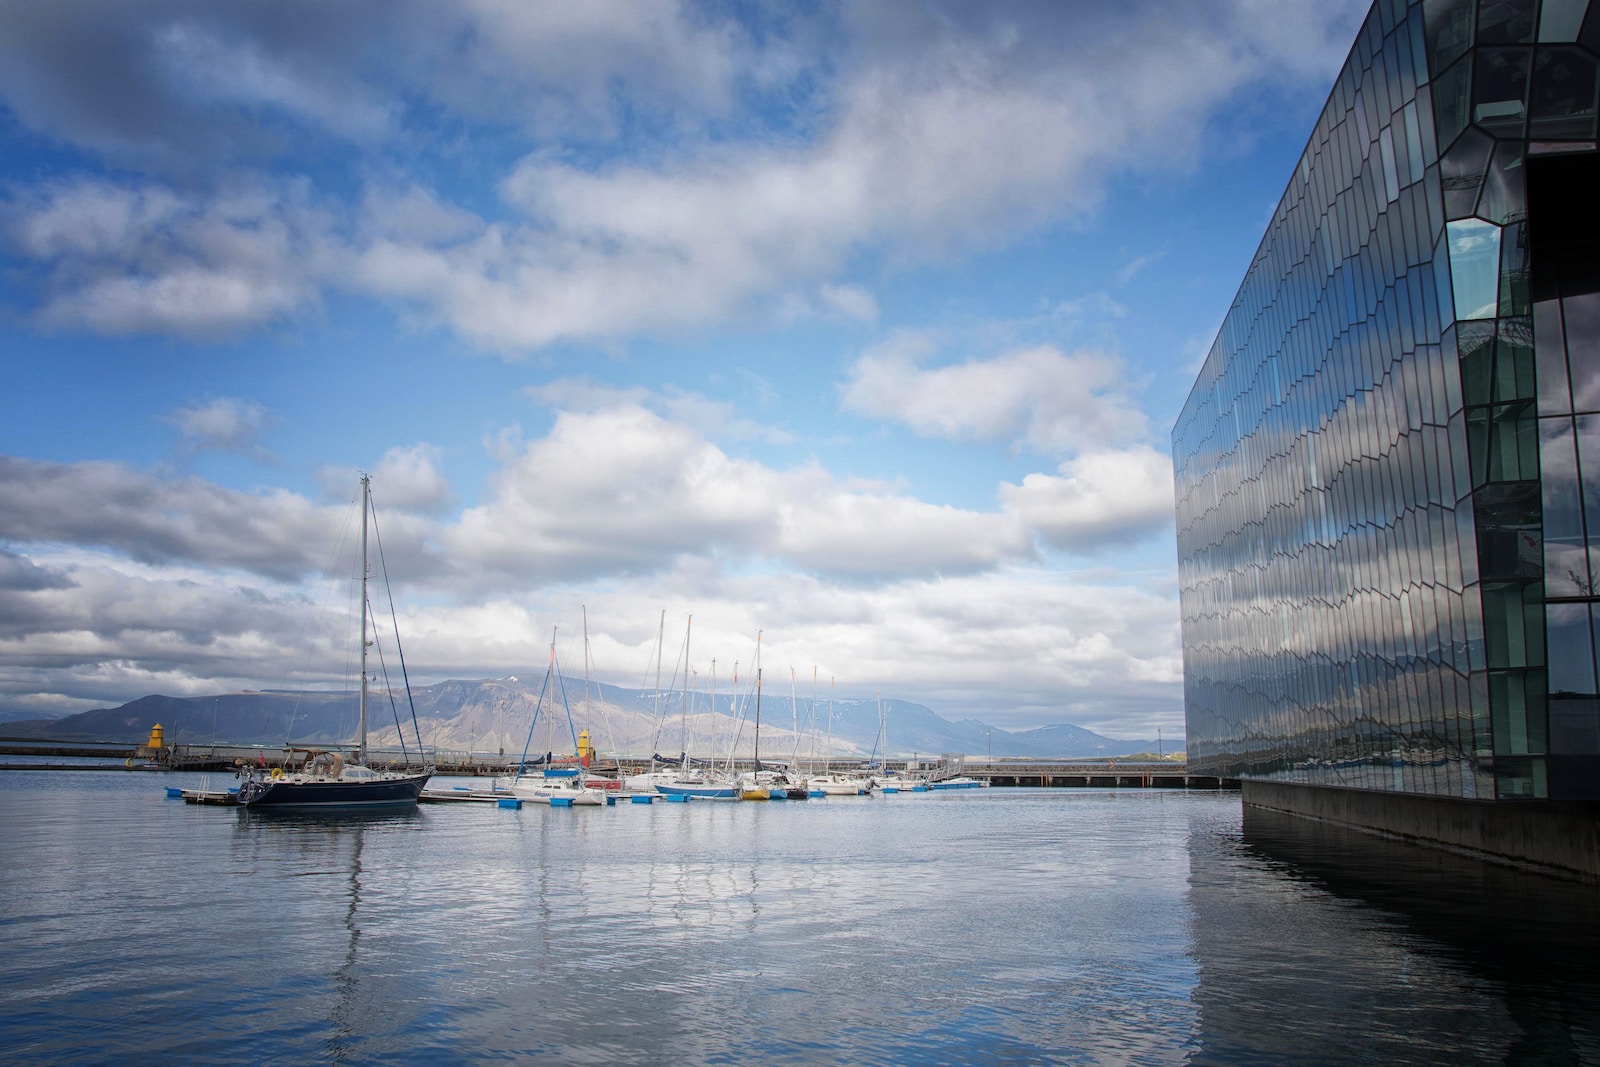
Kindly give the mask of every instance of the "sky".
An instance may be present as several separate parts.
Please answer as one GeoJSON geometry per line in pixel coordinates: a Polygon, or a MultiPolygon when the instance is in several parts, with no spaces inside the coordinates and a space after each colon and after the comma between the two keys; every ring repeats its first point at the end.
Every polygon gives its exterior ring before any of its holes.
{"type": "Polygon", "coordinates": [[[610,0],[563,5],[499,0],[0,2],[0,710],[65,714],[144,696],[342,685],[339,660],[305,620],[326,610],[330,552],[349,532],[362,471],[370,473],[408,671],[415,682],[542,671],[554,631],[566,673],[582,663],[584,625],[595,675],[619,685],[647,684],[660,641],[669,672],[691,618],[694,678],[750,671],[759,630],[763,670],[1017,729],[1069,722],[1119,738],[1182,735],[1182,666],[1168,434],[1366,11],[1350,0],[865,2],[809,5],[610,0]]]}

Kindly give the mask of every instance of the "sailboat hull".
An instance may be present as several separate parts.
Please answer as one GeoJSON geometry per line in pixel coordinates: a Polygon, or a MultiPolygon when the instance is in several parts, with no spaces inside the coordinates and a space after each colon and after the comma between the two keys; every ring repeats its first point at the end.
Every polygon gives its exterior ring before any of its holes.
{"type": "Polygon", "coordinates": [[[711,784],[701,785],[683,785],[658,782],[653,787],[658,793],[669,796],[678,795],[704,799],[733,799],[739,797],[739,788],[735,785],[720,786],[711,784]]]}
{"type": "Polygon", "coordinates": [[[412,776],[359,780],[317,779],[298,781],[290,779],[257,781],[240,790],[240,803],[250,809],[345,808],[383,808],[415,805],[431,774],[420,774],[412,776]]]}

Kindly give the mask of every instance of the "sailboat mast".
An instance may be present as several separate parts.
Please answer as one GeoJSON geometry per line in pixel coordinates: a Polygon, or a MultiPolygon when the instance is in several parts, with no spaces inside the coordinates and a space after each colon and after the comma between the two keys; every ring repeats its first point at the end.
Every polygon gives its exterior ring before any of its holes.
{"type": "Polygon", "coordinates": [[[762,669],[758,666],[757,671],[756,694],[755,729],[754,756],[754,770],[761,771],[759,756],[760,717],[762,669]]]}
{"type": "Polygon", "coordinates": [[[830,676],[830,695],[828,709],[828,737],[826,754],[827,762],[827,769],[831,772],[832,746],[832,731],[834,712],[833,708],[834,698],[835,678],[830,676]]]}
{"type": "Polygon", "coordinates": [[[361,581],[361,625],[359,715],[359,734],[358,765],[365,767],[367,762],[368,685],[367,661],[368,641],[368,519],[370,488],[370,475],[364,473],[361,478],[362,490],[361,581]]]}
{"type": "Polygon", "coordinates": [[[684,697],[681,730],[681,749],[684,767],[687,769],[689,761],[687,750],[689,731],[689,719],[691,698],[690,671],[690,643],[692,632],[692,614],[687,617],[684,647],[684,697]]]}

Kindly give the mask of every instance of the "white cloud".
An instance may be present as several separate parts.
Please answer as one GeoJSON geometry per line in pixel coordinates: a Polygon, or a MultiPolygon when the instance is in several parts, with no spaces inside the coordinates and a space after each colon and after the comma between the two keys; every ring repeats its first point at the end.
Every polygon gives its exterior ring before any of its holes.
{"type": "Polygon", "coordinates": [[[658,391],[639,386],[618,387],[581,379],[562,379],[526,389],[526,394],[538,402],[567,412],[590,413],[621,407],[638,406],[655,413],[672,422],[684,425],[713,440],[757,440],[772,444],[793,444],[794,434],[778,427],[763,425],[741,414],[737,405],[671,386],[658,391]]]}
{"type": "Polygon", "coordinates": [[[7,210],[13,242],[26,257],[44,266],[38,321],[45,329],[88,330],[104,334],[172,334],[205,338],[223,336],[277,320],[318,304],[321,284],[331,272],[328,216],[310,204],[307,184],[297,181],[247,185],[207,196],[183,197],[170,188],[149,184],[117,185],[104,180],[81,179],[23,194],[7,210]]]}
{"type": "Polygon", "coordinates": [[[1037,534],[1049,546],[1076,552],[1095,552],[1141,540],[1157,532],[1173,521],[1174,493],[1171,459],[1146,446],[1119,452],[1091,451],[1061,465],[1059,477],[1037,473],[1027,475],[1020,485],[1002,484],[1001,497],[1006,507],[1037,534]]]}
{"type": "Polygon", "coordinates": [[[878,315],[878,305],[871,293],[860,286],[823,284],[819,289],[819,297],[823,306],[840,315],[866,322],[875,321],[878,315]]]}
{"type": "Polygon", "coordinates": [[[151,34],[153,59],[171,74],[190,100],[207,106],[236,105],[248,109],[281,109],[294,117],[327,127],[341,135],[365,139],[387,134],[393,117],[385,102],[355,80],[326,66],[297,70],[288,57],[269,54],[256,41],[227,39],[215,28],[184,19],[167,24],[151,34]]]}
{"type": "MultiPolygon", "coordinates": [[[[440,467],[443,457],[443,449],[423,442],[412,445],[389,448],[370,471],[375,506],[381,509],[396,509],[418,515],[439,517],[450,511],[455,503],[455,492],[440,467]]],[[[334,500],[350,498],[354,487],[359,484],[360,472],[353,468],[323,467],[316,474],[325,495],[334,500]]],[[[421,527],[413,527],[420,535],[421,527]]]]}
{"type": "Polygon", "coordinates": [[[1118,359],[1093,351],[1066,353],[1049,346],[1019,349],[991,358],[933,367],[924,366],[936,350],[932,340],[923,336],[903,335],[862,355],[850,368],[840,396],[846,410],[902,423],[920,435],[955,440],[1014,441],[1046,455],[1134,442],[1148,435],[1148,421],[1134,400],[1118,359]]]}
{"type": "Polygon", "coordinates": [[[1146,267],[1155,262],[1159,261],[1165,255],[1164,251],[1136,256],[1115,272],[1113,278],[1116,284],[1120,286],[1125,285],[1146,267]]]}
{"type": "MultiPolygon", "coordinates": [[[[1181,672],[1175,601],[1126,584],[1084,583],[1061,573],[1022,566],[962,577],[910,578],[879,585],[843,584],[815,576],[759,573],[713,576],[692,564],[651,579],[535,588],[519,595],[444,601],[399,595],[399,622],[414,682],[532,673],[542,665],[551,625],[560,625],[560,653],[570,678],[581,662],[580,637],[584,606],[599,680],[629,686],[645,685],[660,609],[668,608],[669,644],[688,613],[695,615],[695,666],[706,680],[713,656],[726,686],[736,661],[750,671],[755,633],[760,628],[769,675],[816,666],[823,685],[834,676],[841,696],[887,695],[926,703],[948,718],[977,717],[1013,728],[1067,721],[1127,737],[1128,715],[1178,717],[1181,672]]],[[[241,689],[347,685],[348,643],[353,638],[343,599],[258,580],[217,582],[198,569],[168,564],[138,565],[102,552],[38,549],[30,563],[66,579],[16,596],[0,590],[8,625],[0,627],[0,702],[66,709],[113,705],[153,691],[186,696],[241,689]]]]}
{"type": "Polygon", "coordinates": [[[259,440],[260,434],[272,423],[272,417],[265,407],[253,401],[234,397],[218,397],[196,406],[177,409],[162,419],[178,428],[186,448],[193,451],[211,450],[232,451],[265,455],[259,440]]]}
{"type": "Polygon", "coordinates": [[[297,495],[281,490],[247,493],[225,489],[194,478],[162,479],[117,463],[59,464],[0,457],[0,495],[9,505],[0,511],[0,537],[14,544],[57,543],[102,547],[146,563],[177,561],[222,570],[238,570],[288,579],[316,570],[342,519],[336,512],[314,506],[297,495]]]}
{"type": "Polygon", "coordinates": [[[871,486],[846,488],[815,466],[781,471],[729,455],[686,426],[667,421],[641,407],[626,405],[585,413],[562,412],[547,437],[531,443],[492,478],[490,500],[463,513],[458,524],[440,534],[452,558],[474,560],[486,570],[571,580],[620,571],[652,572],[676,557],[699,556],[737,561],[781,560],[820,573],[866,577],[944,570],[962,571],[985,568],[1030,551],[1029,537],[1008,516],[935,506],[871,486]]]}
{"type": "Polygon", "coordinates": [[[481,0],[447,10],[424,4],[343,5],[302,28],[247,10],[226,21],[205,6],[174,1],[80,24],[62,16],[0,57],[0,91],[27,123],[99,147],[201,168],[206,177],[181,193],[136,180],[97,196],[129,199],[117,245],[87,247],[88,190],[64,188],[21,200],[25,229],[51,213],[74,220],[67,244],[27,246],[46,274],[40,320],[51,328],[214,336],[307,312],[329,286],[380,295],[487,348],[515,352],[565,342],[687,330],[734,315],[783,313],[799,305],[870,320],[877,308],[869,292],[838,277],[861,252],[893,263],[993,246],[1027,227],[1092,211],[1111,173],[1187,165],[1214,110],[1261,78],[1319,85],[1348,40],[1349,12],[1301,1],[1264,12],[1251,0],[1175,12],[1167,5],[984,6],[869,5],[811,19],[788,16],[746,26],[672,0],[536,6],[481,0]],[[211,158],[282,155],[314,173],[327,169],[325,147],[316,134],[437,145],[436,187],[404,177],[367,196],[361,227],[333,222],[356,211],[308,211],[306,195],[268,197],[255,215],[230,216],[209,189],[228,185],[211,158]],[[498,175],[459,169],[462,152],[485,146],[504,158],[506,126],[521,130],[523,158],[497,181],[509,219],[481,195],[498,175]],[[673,143],[633,155],[563,151],[614,129],[633,121],[638,144],[673,143]],[[76,85],[83,55],[104,53],[108,68],[76,85]],[[528,129],[567,140],[530,143],[528,129]]]}

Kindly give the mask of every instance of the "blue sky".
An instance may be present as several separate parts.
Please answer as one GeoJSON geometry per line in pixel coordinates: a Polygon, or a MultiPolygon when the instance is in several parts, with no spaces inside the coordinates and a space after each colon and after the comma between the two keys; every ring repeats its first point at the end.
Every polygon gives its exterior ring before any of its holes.
{"type": "Polygon", "coordinates": [[[266,4],[187,0],[39,4],[0,0],[0,463],[0,710],[75,711],[160,693],[339,684],[338,666],[307,655],[302,621],[362,470],[372,471],[413,678],[485,677],[538,669],[551,627],[576,636],[586,607],[595,667],[609,682],[639,684],[666,611],[669,649],[693,614],[696,670],[748,660],[759,628],[766,667],[836,678],[840,693],[890,695],[1014,729],[1067,721],[1126,738],[1182,731],[1181,665],[1167,434],[1366,9],[1349,2],[698,4],[648,0],[552,5],[486,0],[266,4]]]}

